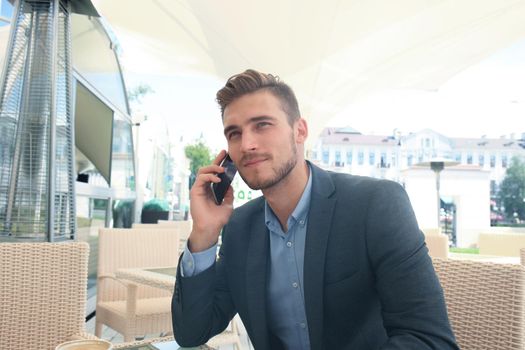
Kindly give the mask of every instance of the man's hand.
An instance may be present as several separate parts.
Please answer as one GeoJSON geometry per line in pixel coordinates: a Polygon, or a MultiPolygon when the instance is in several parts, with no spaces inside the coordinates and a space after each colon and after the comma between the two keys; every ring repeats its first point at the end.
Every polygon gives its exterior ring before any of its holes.
{"type": "Polygon", "coordinates": [[[222,150],[211,165],[199,169],[195,182],[192,187],[190,194],[191,215],[193,219],[193,228],[188,241],[189,250],[193,253],[202,251],[207,249],[214,245],[218,240],[221,230],[228,221],[233,211],[233,188],[230,186],[226,193],[223,203],[219,206],[214,201],[210,186],[212,182],[217,183],[221,181],[216,174],[224,172],[224,168],[218,165],[226,155],[226,151],[222,150]]]}

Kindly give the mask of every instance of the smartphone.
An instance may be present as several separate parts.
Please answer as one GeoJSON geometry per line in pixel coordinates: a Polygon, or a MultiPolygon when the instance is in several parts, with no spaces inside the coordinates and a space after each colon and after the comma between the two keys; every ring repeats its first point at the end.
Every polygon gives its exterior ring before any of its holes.
{"type": "Polygon", "coordinates": [[[231,183],[237,172],[237,169],[228,154],[219,165],[225,168],[225,172],[218,174],[218,176],[222,181],[218,183],[211,183],[211,190],[216,204],[221,205],[225,195],[231,183]]]}

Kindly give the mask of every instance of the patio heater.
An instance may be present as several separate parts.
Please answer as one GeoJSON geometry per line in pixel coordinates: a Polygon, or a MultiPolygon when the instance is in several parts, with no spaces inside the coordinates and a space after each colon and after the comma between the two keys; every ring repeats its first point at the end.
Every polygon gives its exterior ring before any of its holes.
{"type": "Polygon", "coordinates": [[[448,159],[442,158],[434,158],[429,161],[416,164],[417,166],[428,167],[435,173],[436,181],[437,208],[437,228],[440,229],[440,211],[441,207],[440,188],[440,174],[442,170],[446,167],[454,166],[459,164],[459,162],[448,159]]]}
{"type": "Polygon", "coordinates": [[[74,142],[73,125],[70,12],[98,15],[89,1],[37,0],[29,1],[15,1],[9,42],[4,65],[0,95],[0,240],[13,240],[55,241],[75,238],[76,227],[75,210],[74,142]]]}

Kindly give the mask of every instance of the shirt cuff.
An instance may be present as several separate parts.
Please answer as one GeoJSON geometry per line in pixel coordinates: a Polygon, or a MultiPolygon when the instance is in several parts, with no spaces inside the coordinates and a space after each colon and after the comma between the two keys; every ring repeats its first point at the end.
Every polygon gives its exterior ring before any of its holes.
{"type": "Polygon", "coordinates": [[[217,244],[206,250],[199,252],[195,253],[191,253],[188,247],[188,243],[186,242],[183,255],[181,261],[182,264],[181,269],[181,273],[182,277],[190,277],[195,276],[204,271],[213,265],[215,261],[216,257],[217,244]]]}

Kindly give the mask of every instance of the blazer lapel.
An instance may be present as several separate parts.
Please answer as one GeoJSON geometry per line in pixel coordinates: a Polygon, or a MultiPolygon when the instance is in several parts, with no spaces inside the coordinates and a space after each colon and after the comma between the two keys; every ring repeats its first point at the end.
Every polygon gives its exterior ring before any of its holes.
{"type": "Polygon", "coordinates": [[[252,341],[260,348],[268,348],[268,332],[266,316],[266,308],[267,302],[266,298],[267,288],[267,271],[269,251],[269,239],[267,229],[264,223],[264,214],[263,205],[251,218],[252,227],[251,225],[250,239],[247,252],[246,267],[246,294],[251,326],[253,330],[253,337],[252,341]]]}
{"type": "Polygon", "coordinates": [[[310,165],[313,177],[312,190],[306,238],[304,264],[304,286],[306,314],[308,322],[311,349],[321,349],[323,346],[323,309],[324,273],[326,251],[336,199],[334,194],[335,188],[329,175],[324,171],[311,164],[310,165]]]}

